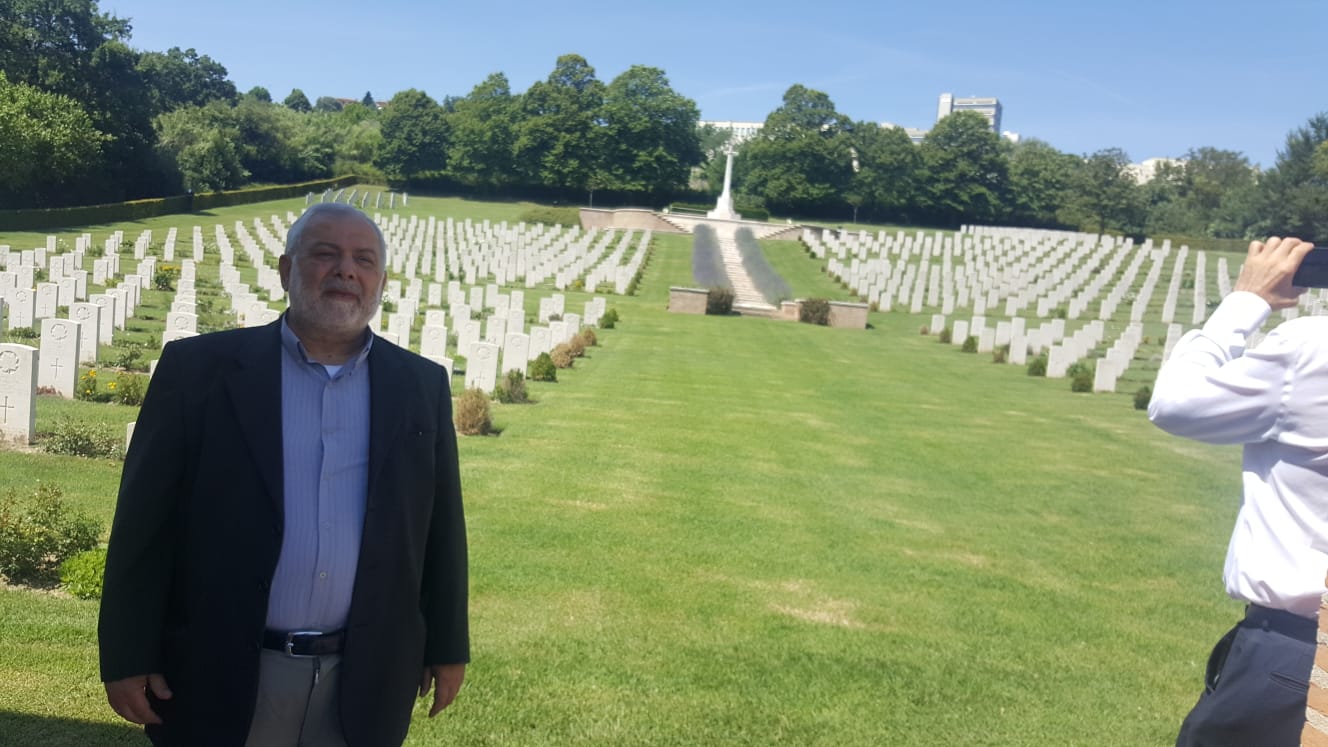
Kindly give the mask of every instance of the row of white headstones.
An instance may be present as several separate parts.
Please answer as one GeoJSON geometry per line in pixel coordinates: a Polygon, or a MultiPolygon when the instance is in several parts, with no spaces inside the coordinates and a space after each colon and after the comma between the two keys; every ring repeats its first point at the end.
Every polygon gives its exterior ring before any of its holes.
{"type": "MultiPolygon", "coordinates": [[[[936,335],[950,326],[952,345],[962,345],[969,336],[976,337],[978,353],[1009,345],[1007,363],[1024,366],[1030,356],[1047,352],[1047,377],[1064,377],[1075,361],[1094,361],[1094,391],[1115,391],[1118,379],[1136,362],[1146,322],[1167,325],[1163,361],[1184,331],[1176,316],[1182,300],[1190,302],[1190,324],[1201,325],[1208,312],[1207,255],[1201,250],[1192,254],[1186,245],[1173,252],[1169,239],[1156,246],[1150,239],[1136,246],[1130,238],[1072,232],[965,226],[959,233],[831,234],[804,232],[803,239],[814,256],[826,260],[828,272],[882,311],[898,310],[920,315],[931,312],[928,333],[936,335]],[[1170,261],[1170,274],[1160,311],[1151,311],[1156,288],[1170,261]],[[1187,268],[1192,268],[1193,284],[1187,300],[1182,294],[1187,268]],[[1119,312],[1128,301],[1128,315],[1119,312]]],[[[1283,319],[1324,312],[1328,291],[1303,295],[1299,307],[1280,312],[1283,319]]],[[[1214,276],[1218,300],[1231,291],[1231,273],[1226,256],[1218,256],[1214,276]]]]}
{"type": "MultiPolygon", "coordinates": [[[[392,273],[383,299],[394,309],[374,315],[373,330],[392,343],[411,347],[418,326],[419,353],[454,371],[454,356],[465,359],[465,386],[493,393],[500,376],[511,369],[525,373],[529,362],[570,340],[585,326],[597,326],[607,307],[603,295],[586,300],[582,314],[567,312],[565,295],[557,291],[538,299],[537,323],[527,327],[525,290],[492,283],[466,288],[459,279],[445,282],[448,267],[467,268],[467,280],[502,277],[533,288],[530,274],[511,277],[508,270],[529,268],[558,289],[577,281],[591,290],[610,277],[615,291],[623,274],[634,275],[644,260],[651,233],[561,229],[413,219],[404,222],[394,216],[384,224],[392,273]],[[503,263],[484,257],[502,251],[503,263]],[[449,317],[456,337],[449,335],[449,317]]],[[[202,226],[194,226],[191,255],[177,257],[177,228],[168,230],[160,262],[152,252],[152,231],[145,231],[133,242],[136,270],[102,293],[88,294],[89,286],[114,284],[121,273],[123,233],[117,231],[105,240],[105,257],[91,259],[92,236],[77,236],[73,252],[58,252],[58,237],[49,237],[45,248],[16,252],[0,245],[0,326],[40,328],[40,347],[0,344],[0,437],[31,443],[35,428],[36,393],[40,390],[74,398],[81,365],[96,361],[98,345],[110,344],[151,284],[161,264],[179,261],[180,272],[161,344],[198,333],[196,269],[207,253],[202,226]],[[32,283],[38,268],[47,271],[48,282],[32,283]],[[82,269],[90,259],[93,272],[82,269]]],[[[298,217],[290,213],[251,224],[235,223],[232,235],[219,225],[213,230],[221,284],[236,325],[256,326],[275,321],[286,298],[275,267],[289,223],[298,217]],[[254,277],[254,287],[242,281],[242,274],[254,277]]]]}

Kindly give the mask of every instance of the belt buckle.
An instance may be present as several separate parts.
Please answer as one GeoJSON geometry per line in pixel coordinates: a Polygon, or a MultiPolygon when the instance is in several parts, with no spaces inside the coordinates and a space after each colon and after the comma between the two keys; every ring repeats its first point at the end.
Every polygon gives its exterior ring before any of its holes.
{"type": "Polygon", "coordinates": [[[286,634],[284,646],[286,655],[295,658],[312,658],[317,656],[317,654],[295,654],[293,650],[295,636],[310,636],[317,637],[323,635],[323,631],[303,630],[297,630],[295,631],[290,631],[286,634]]]}

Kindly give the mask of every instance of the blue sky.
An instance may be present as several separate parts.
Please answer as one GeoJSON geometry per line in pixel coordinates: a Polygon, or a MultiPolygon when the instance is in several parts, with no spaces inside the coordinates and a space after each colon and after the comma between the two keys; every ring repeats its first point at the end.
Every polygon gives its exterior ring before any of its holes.
{"type": "Polygon", "coordinates": [[[1268,0],[1261,2],[1178,0],[926,2],[824,0],[745,2],[674,0],[664,3],[588,0],[575,2],[359,0],[227,0],[199,3],[170,0],[100,0],[101,10],[132,21],[131,46],[145,50],[192,47],[223,64],[241,92],[261,84],[279,101],[297,86],[309,96],[361,97],[369,90],[381,101],[406,88],[422,89],[435,98],[465,95],[491,72],[504,72],[516,93],[548,75],[560,54],[580,53],[606,83],[635,63],[664,69],[674,89],[697,102],[703,119],[763,120],[793,83],[822,91],[850,118],[930,128],[939,94],[997,96],[1005,109],[1003,127],[1075,154],[1120,146],[1135,161],[1208,146],[1240,151],[1256,164],[1271,166],[1288,133],[1328,107],[1328,0],[1268,0]]]}

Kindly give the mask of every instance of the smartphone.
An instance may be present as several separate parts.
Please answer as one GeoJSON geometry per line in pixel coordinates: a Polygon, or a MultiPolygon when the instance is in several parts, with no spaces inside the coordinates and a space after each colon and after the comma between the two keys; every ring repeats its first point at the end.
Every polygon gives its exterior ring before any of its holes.
{"type": "Polygon", "coordinates": [[[1293,277],[1292,284],[1297,287],[1314,288],[1328,288],[1328,246],[1315,241],[1315,247],[1303,258],[1302,262],[1293,277]]]}

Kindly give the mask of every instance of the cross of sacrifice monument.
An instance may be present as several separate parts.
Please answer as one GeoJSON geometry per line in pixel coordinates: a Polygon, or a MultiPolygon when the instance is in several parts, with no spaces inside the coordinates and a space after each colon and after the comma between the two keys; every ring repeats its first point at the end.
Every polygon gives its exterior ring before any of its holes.
{"type": "Polygon", "coordinates": [[[735,152],[731,144],[725,148],[726,160],[725,174],[722,192],[717,201],[715,209],[707,213],[707,218],[726,220],[741,220],[741,216],[734,210],[731,189],[733,162],[735,152]]]}

